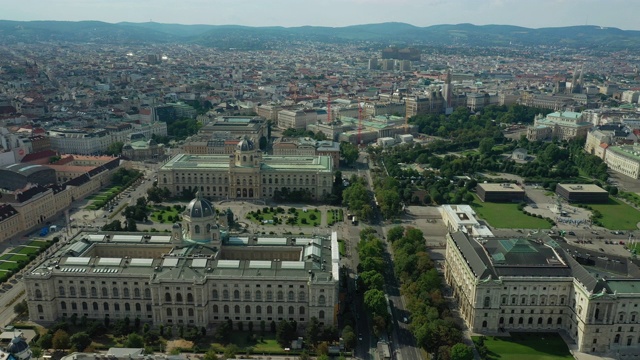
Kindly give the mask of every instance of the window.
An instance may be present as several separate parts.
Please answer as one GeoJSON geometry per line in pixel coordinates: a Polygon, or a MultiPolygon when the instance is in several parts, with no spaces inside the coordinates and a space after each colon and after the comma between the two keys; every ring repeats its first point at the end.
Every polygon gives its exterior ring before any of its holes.
{"type": "Polygon", "coordinates": [[[103,303],[103,308],[105,311],[109,311],[109,304],[106,302],[103,303]]]}
{"type": "Polygon", "coordinates": [[[295,312],[295,311],[293,306],[289,306],[289,307],[288,311],[289,315],[293,315],[295,312]]]}
{"type": "Polygon", "coordinates": [[[86,288],[82,287],[80,287],[80,296],[85,297],[86,297],[86,288]]]}
{"type": "Polygon", "coordinates": [[[229,312],[229,307],[228,305],[224,305],[224,306],[223,310],[225,314],[228,314],[229,312]]]}
{"type": "Polygon", "coordinates": [[[60,286],[59,289],[59,295],[61,296],[65,296],[65,290],[63,286],[60,286]]]}
{"type": "Polygon", "coordinates": [[[304,315],[305,313],[305,308],[302,306],[300,306],[299,309],[299,313],[300,315],[304,315]]]}
{"type": "Polygon", "coordinates": [[[118,288],[114,287],[112,290],[112,293],[113,297],[118,297],[119,295],[119,293],[118,288]]]}
{"type": "Polygon", "coordinates": [[[234,308],[234,312],[235,314],[239,314],[240,312],[240,307],[239,305],[235,305],[234,308]]]}
{"type": "Polygon", "coordinates": [[[234,300],[240,300],[240,292],[238,290],[234,290],[234,300]]]}
{"type": "Polygon", "coordinates": [[[489,298],[488,296],[484,298],[484,307],[486,308],[490,307],[490,296],[489,298]]]}
{"type": "Polygon", "coordinates": [[[88,310],[88,304],[86,302],[82,302],[82,310],[86,310],[84,311],[88,310]]]}
{"type": "Polygon", "coordinates": [[[70,296],[76,296],[76,290],[74,286],[70,286],[69,290],[70,296]]]}
{"type": "Polygon", "coordinates": [[[325,297],[324,295],[320,295],[318,298],[318,305],[322,305],[321,306],[325,305],[326,299],[325,301],[325,297]]]}
{"type": "Polygon", "coordinates": [[[226,290],[223,290],[223,300],[229,300],[229,294],[228,290],[224,289],[226,290]]]}
{"type": "Polygon", "coordinates": [[[182,308],[178,308],[177,311],[177,315],[178,317],[182,317],[183,315],[183,310],[182,308]]]}
{"type": "Polygon", "coordinates": [[[283,313],[283,308],[282,306],[278,306],[277,310],[279,315],[282,315],[283,313]]]}
{"type": "Polygon", "coordinates": [[[266,300],[268,301],[272,301],[273,299],[273,294],[271,290],[268,290],[266,293],[266,300]]]}
{"type": "Polygon", "coordinates": [[[37,309],[39,313],[43,313],[43,307],[42,305],[38,305],[37,308],[37,309]]]}
{"type": "Polygon", "coordinates": [[[64,301],[62,301],[60,305],[61,305],[61,308],[62,310],[66,310],[67,309],[66,302],[64,301]]]}
{"type": "Polygon", "coordinates": [[[150,289],[145,289],[145,299],[150,299],[151,297],[151,293],[150,289]]]}
{"type": "Polygon", "coordinates": [[[255,300],[257,301],[261,301],[262,299],[261,295],[261,291],[259,290],[258,289],[255,293],[255,300]]]}
{"type": "Polygon", "coordinates": [[[35,298],[37,299],[41,299],[42,297],[42,293],[40,289],[36,289],[35,292],[35,298]]]}
{"type": "Polygon", "coordinates": [[[130,303],[126,302],[125,305],[125,311],[128,311],[126,312],[130,311],[130,303]]]}
{"type": "Polygon", "coordinates": [[[114,304],[114,311],[120,311],[120,307],[118,303],[114,304]]]}
{"type": "Polygon", "coordinates": [[[217,314],[219,310],[218,305],[213,305],[213,308],[212,309],[214,314],[217,314]]]}
{"type": "MultiPolygon", "coordinates": [[[[123,297],[125,298],[129,298],[130,296],[130,292],[128,288],[124,288],[123,291],[123,297]]],[[[136,297],[139,297],[140,293],[138,288],[135,288],[134,290],[136,293],[136,297]]]]}
{"type": "Polygon", "coordinates": [[[194,316],[194,312],[193,308],[189,308],[188,311],[188,315],[189,317],[193,317],[194,316]]]}
{"type": "Polygon", "coordinates": [[[92,307],[93,305],[93,310],[96,311],[98,311],[98,304],[97,302],[93,302],[92,307]]]}
{"type": "Polygon", "coordinates": [[[218,300],[218,292],[215,288],[212,293],[212,296],[213,300],[218,300]]]}
{"type": "Polygon", "coordinates": [[[142,311],[141,310],[141,305],[140,303],[136,303],[135,306],[135,310],[138,312],[142,311]]]}
{"type": "Polygon", "coordinates": [[[166,293],[165,296],[165,302],[171,302],[172,300],[171,294],[170,293],[166,293]]]}
{"type": "Polygon", "coordinates": [[[292,302],[293,301],[295,300],[294,296],[294,292],[293,291],[289,291],[288,294],[288,301],[292,302]]]}
{"type": "Polygon", "coordinates": [[[284,296],[282,291],[278,291],[277,294],[277,301],[284,301],[284,296]]]}
{"type": "Polygon", "coordinates": [[[187,302],[189,303],[193,303],[194,301],[194,299],[192,293],[187,293],[187,302]]]}
{"type": "Polygon", "coordinates": [[[298,297],[298,301],[302,302],[306,301],[306,296],[304,291],[300,291],[298,297]]]}
{"type": "Polygon", "coordinates": [[[272,314],[272,306],[267,306],[267,314],[272,314]]]}
{"type": "Polygon", "coordinates": [[[322,309],[320,312],[319,310],[319,319],[324,319],[325,317],[325,313],[322,309]]]}
{"type": "Polygon", "coordinates": [[[251,312],[251,307],[248,305],[246,305],[245,308],[245,314],[250,314],[251,312]]]}
{"type": "Polygon", "coordinates": [[[166,315],[169,317],[173,316],[172,315],[172,310],[171,308],[167,308],[166,311],[166,315]]]}
{"type": "Polygon", "coordinates": [[[251,300],[251,292],[249,290],[245,290],[244,295],[244,300],[246,301],[251,300]]]}
{"type": "Polygon", "coordinates": [[[259,306],[256,306],[256,314],[261,314],[261,306],[257,305],[259,306]]]}
{"type": "Polygon", "coordinates": [[[106,287],[103,287],[102,290],[102,297],[108,297],[108,291],[106,287]]]}

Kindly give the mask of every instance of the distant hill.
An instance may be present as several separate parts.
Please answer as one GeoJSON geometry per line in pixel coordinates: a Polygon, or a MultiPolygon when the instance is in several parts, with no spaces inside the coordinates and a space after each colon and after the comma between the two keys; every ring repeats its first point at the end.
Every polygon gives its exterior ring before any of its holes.
{"type": "Polygon", "coordinates": [[[640,50],[640,32],[595,26],[578,26],[534,29],[507,25],[486,25],[480,26],[471,24],[439,25],[419,27],[403,23],[389,23],[358,25],[342,27],[326,27],[308,26],[287,28],[283,27],[253,27],[233,25],[195,25],[165,24],[152,22],[142,23],[120,23],[114,24],[95,21],[67,22],[45,21],[19,22],[15,21],[0,21],[0,43],[47,41],[122,43],[190,43],[223,48],[256,49],[268,47],[276,43],[310,40],[331,43],[367,41],[388,44],[401,44],[488,46],[560,46],[606,50],[630,49],[640,50]]]}

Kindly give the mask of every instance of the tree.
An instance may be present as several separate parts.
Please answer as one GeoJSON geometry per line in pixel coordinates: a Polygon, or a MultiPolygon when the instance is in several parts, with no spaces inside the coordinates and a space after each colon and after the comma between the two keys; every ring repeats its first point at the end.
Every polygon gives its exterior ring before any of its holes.
{"type": "Polygon", "coordinates": [[[404,227],[400,226],[396,226],[388,230],[387,235],[387,240],[392,243],[402,238],[404,234],[404,227]]]}
{"type": "Polygon", "coordinates": [[[364,292],[364,304],[367,311],[373,316],[377,316],[387,317],[387,302],[383,291],[376,289],[372,289],[364,292]]]}
{"type": "Polygon", "coordinates": [[[288,347],[290,343],[293,339],[294,331],[291,323],[283,319],[278,325],[276,332],[276,340],[283,348],[288,347]]]}
{"type": "Polygon", "coordinates": [[[354,145],[348,142],[342,142],[340,145],[340,155],[342,159],[344,159],[345,163],[348,165],[355,163],[358,158],[359,154],[358,148],[354,145]]]}
{"type": "Polygon", "coordinates": [[[101,229],[101,230],[106,231],[122,231],[123,229],[120,220],[115,220],[110,223],[104,225],[101,229]]]}
{"type": "Polygon", "coordinates": [[[239,350],[240,350],[236,344],[230,344],[225,347],[224,354],[225,359],[234,359],[239,350]]]}
{"type": "Polygon", "coordinates": [[[384,278],[381,273],[374,271],[365,271],[359,275],[367,289],[372,289],[383,290],[384,284],[384,278]]]}
{"type": "Polygon", "coordinates": [[[19,315],[20,315],[28,311],[28,307],[25,299],[15,305],[13,309],[16,314],[19,315]]]}
{"type": "Polygon", "coordinates": [[[342,336],[344,343],[345,347],[348,349],[354,349],[356,342],[357,337],[352,327],[350,326],[345,326],[342,332],[342,336]]]}
{"type": "Polygon", "coordinates": [[[45,333],[47,334],[42,335],[38,341],[38,345],[42,348],[44,349],[48,349],[52,348],[52,343],[53,335],[49,333],[45,333]]]}
{"type": "Polygon", "coordinates": [[[219,360],[217,353],[213,350],[208,350],[205,354],[203,358],[203,360],[219,360]]]}
{"type": "Polygon", "coordinates": [[[472,360],[474,359],[474,355],[472,350],[471,347],[465,345],[461,343],[457,343],[450,348],[450,359],[453,360],[472,360]]]}
{"type": "Polygon", "coordinates": [[[125,347],[132,348],[143,348],[144,346],[144,342],[143,337],[136,333],[132,333],[127,336],[126,344],[125,342],[125,347]]]}
{"type": "Polygon", "coordinates": [[[327,356],[329,351],[327,342],[320,342],[316,347],[316,354],[319,356],[327,356]]]}
{"type": "Polygon", "coordinates": [[[61,329],[58,329],[54,334],[52,340],[52,347],[57,350],[61,350],[68,349],[70,344],[70,340],[69,336],[67,332],[61,329]]]}
{"type": "Polygon", "coordinates": [[[71,336],[69,340],[69,344],[70,344],[72,348],[76,349],[78,352],[82,352],[90,345],[92,341],[91,338],[88,333],[84,332],[78,332],[71,336]]]}
{"type": "Polygon", "coordinates": [[[261,320],[260,325],[261,335],[265,336],[264,335],[266,331],[266,324],[265,320],[261,320]]]}
{"type": "Polygon", "coordinates": [[[307,343],[313,347],[314,347],[318,344],[318,339],[321,327],[319,322],[317,318],[315,317],[311,317],[307,326],[305,340],[307,343]]]}
{"type": "Polygon", "coordinates": [[[137,231],[137,227],[136,222],[135,220],[131,218],[127,218],[126,223],[126,230],[131,232],[135,232],[137,231]]]}
{"type": "Polygon", "coordinates": [[[271,333],[275,334],[277,330],[277,325],[275,321],[276,320],[272,320],[270,324],[270,329],[271,333]]]}
{"type": "Polygon", "coordinates": [[[493,147],[495,144],[495,142],[493,138],[484,138],[480,141],[478,150],[481,154],[486,155],[490,155],[492,152],[493,147]]]}
{"type": "Polygon", "coordinates": [[[123,142],[114,142],[110,144],[105,152],[108,155],[116,156],[121,155],[124,144],[123,142]]]}

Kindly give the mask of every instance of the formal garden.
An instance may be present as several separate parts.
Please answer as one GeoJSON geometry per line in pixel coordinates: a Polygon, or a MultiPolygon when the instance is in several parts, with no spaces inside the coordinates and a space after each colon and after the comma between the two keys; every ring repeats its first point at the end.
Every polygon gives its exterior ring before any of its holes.
{"type": "Polygon", "coordinates": [[[321,213],[319,209],[311,208],[304,208],[300,209],[292,207],[285,211],[285,209],[281,207],[264,207],[264,208],[249,212],[246,216],[246,218],[256,223],[266,225],[281,225],[283,224],[295,226],[319,226],[321,223],[321,213]]]}
{"type": "Polygon", "coordinates": [[[8,251],[4,254],[0,256],[0,282],[3,282],[7,280],[15,273],[24,267],[31,261],[37,257],[37,255],[45,251],[50,246],[59,241],[57,237],[51,241],[33,240],[26,244],[18,246],[8,251]]]}

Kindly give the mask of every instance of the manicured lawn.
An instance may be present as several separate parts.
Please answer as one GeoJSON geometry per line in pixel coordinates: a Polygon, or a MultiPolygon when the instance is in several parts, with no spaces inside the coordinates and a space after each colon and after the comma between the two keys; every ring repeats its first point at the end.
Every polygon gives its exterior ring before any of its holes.
{"type": "Polygon", "coordinates": [[[275,339],[275,335],[268,332],[262,337],[259,330],[257,332],[254,330],[256,340],[251,340],[248,332],[233,331],[231,335],[231,343],[235,344],[242,349],[243,348],[252,347],[255,354],[263,353],[279,353],[285,351],[280,346],[275,339]],[[263,337],[263,341],[259,340],[263,337]]]}
{"type": "Polygon", "coordinates": [[[602,214],[602,218],[599,220],[605,228],[612,230],[638,230],[637,224],[640,220],[640,211],[616,199],[610,198],[608,204],[589,204],[589,206],[595,210],[597,210],[602,214]]]}
{"type": "Polygon", "coordinates": [[[13,262],[2,261],[1,263],[0,261],[0,270],[13,270],[17,268],[18,267],[17,263],[13,262]]]}
{"type": "Polygon", "coordinates": [[[347,256],[346,255],[346,246],[344,240],[338,240],[339,248],[339,253],[341,257],[347,256]]]}
{"type": "Polygon", "coordinates": [[[1,256],[0,255],[0,260],[7,260],[11,258],[13,256],[10,254],[5,254],[1,256]]]}
{"type": "Polygon", "coordinates": [[[45,248],[48,247],[48,242],[44,241],[41,241],[35,240],[30,242],[26,245],[32,246],[36,246],[41,248],[45,248]]]}
{"type": "Polygon", "coordinates": [[[476,196],[474,201],[471,205],[479,217],[485,220],[492,226],[496,228],[512,228],[535,229],[551,229],[551,224],[546,220],[526,215],[518,210],[518,203],[501,203],[481,202],[476,196]]]}
{"type": "Polygon", "coordinates": [[[166,210],[166,207],[163,206],[161,207],[156,206],[152,208],[152,213],[150,217],[150,218],[153,222],[162,223],[166,223],[170,222],[167,220],[170,215],[174,220],[176,218],[175,217],[179,215],[179,213],[174,207],[170,207],[170,210],[166,210]],[[162,220],[159,220],[158,217],[160,215],[162,216],[162,220]]]}
{"type": "Polygon", "coordinates": [[[27,261],[28,260],[28,256],[26,255],[20,254],[16,254],[12,256],[7,260],[14,261],[18,261],[23,260],[27,261]]]}
{"type": "MultiPolygon", "coordinates": [[[[255,222],[261,224],[263,220],[264,221],[273,220],[275,214],[270,212],[263,212],[261,211],[260,215],[262,220],[258,220],[255,216],[251,214],[247,214],[247,218],[255,222]]],[[[282,219],[284,215],[280,214],[280,218],[282,219]]]]}
{"type": "Polygon", "coordinates": [[[17,254],[22,254],[27,255],[35,253],[37,254],[39,252],[39,248],[37,247],[33,247],[23,246],[19,251],[15,251],[15,250],[13,251],[19,253],[17,254]]]}
{"type": "Polygon", "coordinates": [[[484,342],[489,352],[487,359],[513,360],[549,360],[574,359],[570,353],[566,345],[559,335],[552,333],[512,333],[512,337],[487,337],[484,342]]]}
{"type": "Polygon", "coordinates": [[[336,223],[337,222],[343,221],[344,217],[343,216],[343,210],[341,209],[333,209],[327,211],[327,224],[330,226],[336,223]]]}
{"type": "Polygon", "coordinates": [[[306,212],[302,210],[297,210],[297,226],[315,226],[320,225],[321,221],[321,214],[320,210],[316,209],[307,209],[306,212]],[[311,215],[316,215],[314,220],[311,219],[311,215]],[[306,223],[302,223],[303,219],[306,219],[306,223]]]}

